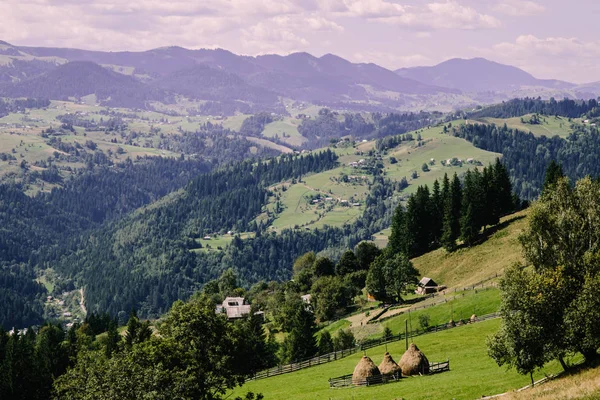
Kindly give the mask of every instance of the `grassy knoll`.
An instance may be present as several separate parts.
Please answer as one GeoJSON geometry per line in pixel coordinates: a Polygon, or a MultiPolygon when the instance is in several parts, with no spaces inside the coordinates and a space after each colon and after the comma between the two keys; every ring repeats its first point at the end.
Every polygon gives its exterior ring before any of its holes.
{"type": "Polygon", "coordinates": [[[412,260],[416,268],[420,271],[421,275],[433,278],[439,285],[446,285],[449,289],[468,286],[503,272],[505,268],[517,262],[523,262],[521,249],[517,238],[526,227],[527,221],[527,212],[523,211],[503,218],[499,227],[490,229],[489,236],[484,242],[469,248],[462,248],[451,254],[442,248],[431,252],[412,260]]]}
{"type": "Polygon", "coordinates": [[[319,337],[322,332],[328,331],[332,336],[336,335],[338,331],[348,328],[351,324],[351,322],[345,319],[341,319],[341,320],[336,321],[322,328],[318,333],[319,337]]]}
{"type": "MultiPolygon", "coordinates": [[[[192,250],[198,252],[220,251],[232,242],[235,236],[236,235],[222,234],[224,235],[211,236],[211,239],[206,240],[202,238],[196,239],[196,242],[202,245],[202,248],[192,250]]],[[[255,233],[243,233],[239,235],[241,239],[247,239],[253,237],[255,233]]]]}
{"type": "MultiPolygon", "coordinates": [[[[397,383],[369,387],[332,389],[327,386],[329,378],[351,373],[362,355],[356,354],[334,362],[267,379],[250,382],[235,391],[234,395],[240,395],[247,391],[260,392],[268,399],[288,399],[292,400],[315,399],[375,399],[379,400],[398,399],[471,399],[504,392],[527,385],[530,378],[499,367],[487,356],[485,338],[499,329],[500,321],[497,319],[416,337],[414,341],[432,362],[450,359],[451,371],[432,376],[407,378],[397,383]]],[[[386,347],[395,359],[399,359],[404,351],[404,342],[393,342],[386,347]]],[[[384,345],[369,350],[368,354],[376,364],[380,362],[386,350],[384,345]]],[[[560,369],[558,363],[551,363],[533,376],[538,379],[549,373],[557,373],[560,369]]]]}
{"type": "MultiPolygon", "coordinates": [[[[406,177],[410,186],[403,192],[408,193],[414,193],[419,185],[428,185],[430,189],[436,179],[441,180],[446,172],[451,177],[454,173],[461,174],[476,166],[465,163],[461,166],[443,166],[440,161],[455,158],[465,161],[470,158],[480,162],[484,165],[494,162],[496,158],[501,156],[500,154],[486,151],[476,148],[469,141],[444,134],[442,125],[412,132],[414,139],[420,133],[423,144],[418,147],[416,141],[404,142],[396,148],[389,151],[384,158],[385,172],[387,177],[398,180],[406,177]],[[428,166],[429,172],[422,171],[423,164],[429,164],[431,159],[435,160],[434,164],[428,166]],[[392,165],[389,157],[394,157],[398,162],[392,165]],[[417,173],[417,178],[412,178],[413,171],[417,173]]],[[[453,125],[461,124],[465,121],[454,121],[453,125]]]]}
{"type": "Polygon", "coordinates": [[[282,120],[273,122],[266,125],[262,133],[262,135],[268,138],[278,137],[281,140],[293,146],[300,146],[308,140],[300,134],[297,127],[301,124],[301,120],[287,117],[282,120]]]}
{"type": "Polygon", "coordinates": [[[429,325],[440,325],[451,321],[468,320],[473,314],[480,315],[486,315],[497,311],[500,305],[500,290],[493,288],[481,290],[468,291],[456,294],[450,293],[446,296],[447,302],[428,308],[417,310],[410,313],[406,312],[382,322],[383,328],[389,327],[395,335],[405,330],[405,321],[409,320],[409,330],[413,330],[420,329],[419,322],[419,317],[426,314],[429,318],[429,325]]]}
{"type": "Polygon", "coordinates": [[[575,122],[581,122],[581,119],[573,119],[570,123],[568,118],[552,116],[541,116],[540,124],[533,124],[527,123],[533,115],[529,114],[522,117],[518,117],[502,119],[498,118],[484,118],[480,122],[493,123],[499,126],[503,126],[505,124],[510,128],[532,133],[536,136],[545,136],[552,137],[557,135],[565,139],[572,131],[571,124],[575,122]],[[521,121],[522,118],[524,122],[521,121]]]}
{"type": "Polygon", "coordinates": [[[559,377],[557,379],[536,387],[525,390],[521,392],[514,392],[508,394],[501,399],[512,400],[565,400],[569,399],[592,400],[600,399],[600,366],[595,368],[579,369],[559,377]]]}

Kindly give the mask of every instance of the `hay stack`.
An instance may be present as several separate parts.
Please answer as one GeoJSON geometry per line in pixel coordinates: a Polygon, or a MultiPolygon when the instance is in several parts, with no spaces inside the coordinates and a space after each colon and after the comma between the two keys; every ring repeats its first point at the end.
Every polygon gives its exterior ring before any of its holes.
{"type": "Polygon", "coordinates": [[[473,314],[470,318],[470,322],[472,323],[477,321],[478,319],[476,315],[477,314],[473,314]]]}
{"type": "Polygon", "coordinates": [[[366,356],[363,356],[355,368],[353,373],[352,380],[353,384],[362,384],[372,376],[377,376],[381,375],[381,374],[378,368],[370,358],[366,356]]]}
{"type": "Polygon", "coordinates": [[[411,343],[408,349],[404,354],[400,360],[398,364],[402,371],[403,375],[408,376],[423,374],[429,374],[429,362],[425,355],[422,353],[414,343],[411,343]]]}
{"type": "Polygon", "coordinates": [[[380,373],[385,375],[398,373],[401,374],[402,370],[401,369],[388,352],[386,352],[383,360],[379,366],[379,369],[380,373]]]}

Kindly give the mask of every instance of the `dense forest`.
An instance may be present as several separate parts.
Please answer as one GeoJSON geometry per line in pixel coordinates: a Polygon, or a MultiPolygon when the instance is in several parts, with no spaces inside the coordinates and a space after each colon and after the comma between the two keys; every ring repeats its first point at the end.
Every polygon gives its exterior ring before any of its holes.
{"type": "MultiPolygon", "coordinates": [[[[125,218],[64,245],[62,249],[64,255],[57,261],[57,254],[50,254],[46,260],[42,254],[38,262],[42,264],[54,261],[56,269],[86,286],[86,300],[92,310],[109,311],[112,315],[136,305],[142,315],[160,316],[177,299],[186,298],[211,277],[219,274],[225,267],[243,264],[221,255],[205,254],[191,251],[199,246],[195,240],[205,235],[230,230],[240,232],[256,230],[258,237],[254,242],[261,243],[260,227],[252,220],[259,214],[271,195],[266,187],[274,183],[335,167],[337,157],[330,150],[321,153],[302,156],[288,156],[263,162],[243,162],[199,176],[160,205],[141,210],[125,218]]],[[[259,268],[262,276],[268,276],[264,262],[259,268]]]]}
{"type": "Polygon", "coordinates": [[[487,117],[498,118],[508,118],[522,116],[528,114],[555,115],[570,118],[578,118],[590,113],[597,114],[600,110],[598,110],[598,102],[593,99],[588,101],[565,99],[557,101],[553,98],[546,100],[530,98],[525,98],[521,99],[516,99],[483,108],[467,114],[469,118],[475,119],[487,117]]]}
{"type": "Polygon", "coordinates": [[[539,195],[544,181],[544,176],[546,169],[552,160],[561,164],[566,175],[574,180],[587,175],[594,176],[600,176],[600,134],[594,127],[585,132],[573,133],[565,140],[557,136],[550,138],[543,136],[537,137],[532,134],[502,126],[479,124],[468,124],[451,129],[450,134],[463,138],[473,143],[476,147],[493,152],[501,153],[503,162],[507,168],[512,179],[515,192],[523,199],[534,199],[539,195]]]}

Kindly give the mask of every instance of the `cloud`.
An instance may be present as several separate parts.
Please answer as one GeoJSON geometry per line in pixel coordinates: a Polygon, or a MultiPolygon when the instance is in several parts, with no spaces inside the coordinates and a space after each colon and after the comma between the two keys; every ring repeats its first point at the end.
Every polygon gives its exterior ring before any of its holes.
{"type": "Polygon", "coordinates": [[[493,16],[481,13],[471,7],[460,4],[454,1],[440,2],[430,3],[421,8],[412,8],[402,15],[392,17],[382,18],[381,21],[390,24],[426,29],[442,30],[443,29],[455,29],[468,30],[497,28],[501,26],[501,22],[493,16]]]}
{"type": "Polygon", "coordinates": [[[499,13],[517,17],[537,15],[545,12],[546,8],[542,5],[538,3],[533,1],[521,0],[506,0],[498,4],[493,7],[493,10],[499,13]]]}
{"type": "Polygon", "coordinates": [[[548,37],[542,38],[532,35],[519,35],[514,42],[501,42],[487,49],[474,48],[480,55],[518,66],[540,78],[554,78],[558,77],[575,82],[582,82],[588,80],[597,80],[600,75],[600,69],[598,61],[600,57],[600,41],[583,41],[575,37],[548,37]]]}

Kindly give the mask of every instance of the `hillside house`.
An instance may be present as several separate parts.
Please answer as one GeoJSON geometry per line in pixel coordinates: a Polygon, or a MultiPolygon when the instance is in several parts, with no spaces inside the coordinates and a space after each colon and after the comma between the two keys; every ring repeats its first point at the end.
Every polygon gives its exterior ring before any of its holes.
{"type": "Polygon", "coordinates": [[[236,319],[241,318],[250,313],[251,309],[250,305],[246,303],[244,297],[228,297],[223,301],[222,305],[216,307],[216,313],[222,313],[227,314],[228,319],[236,319]]]}
{"type": "Polygon", "coordinates": [[[427,277],[423,277],[418,284],[416,289],[415,292],[417,294],[423,295],[427,294],[434,293],[440,290],[442,288],[432,279],[427,277]]]}

